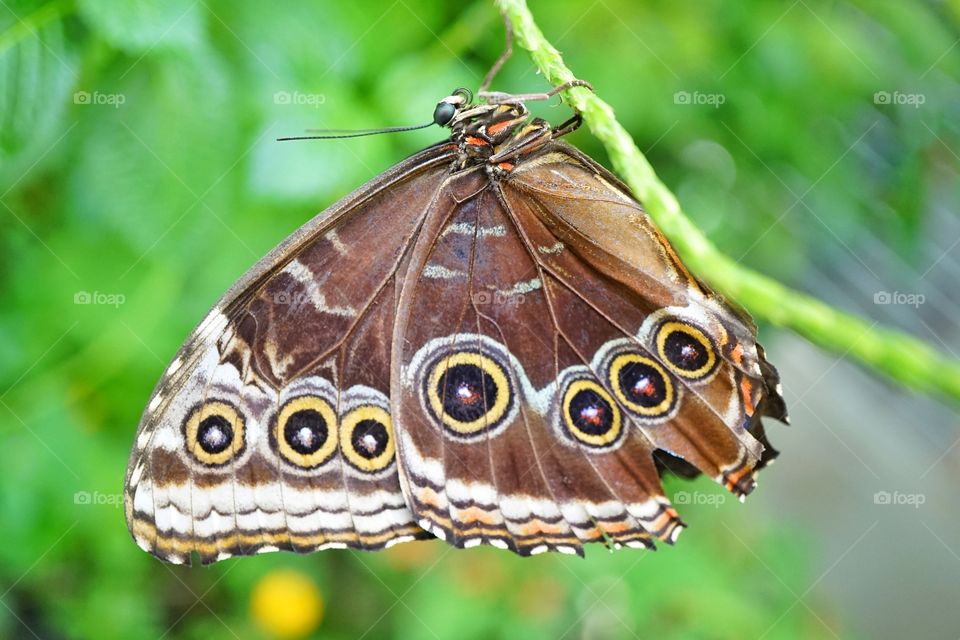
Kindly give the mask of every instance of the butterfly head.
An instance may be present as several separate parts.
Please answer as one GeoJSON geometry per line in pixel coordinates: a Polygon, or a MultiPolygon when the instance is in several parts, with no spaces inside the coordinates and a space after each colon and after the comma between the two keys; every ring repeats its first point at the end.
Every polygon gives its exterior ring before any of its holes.
{"type": "Polygon", "coordinates": [[[451,126],[455,118],[458,114],[472,103],[472,93],[467,88],[458,88],[438,103],[434,111],[433,118],[433,123],[443,127],[451,126]]]}

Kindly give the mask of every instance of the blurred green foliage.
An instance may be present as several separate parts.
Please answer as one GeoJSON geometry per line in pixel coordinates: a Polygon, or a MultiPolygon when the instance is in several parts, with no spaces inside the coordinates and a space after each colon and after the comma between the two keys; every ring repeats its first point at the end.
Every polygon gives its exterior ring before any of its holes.
{"type": "MultiPolygon", "coordinates": [[[[406,155],[442,136],[437,130],[336,142],[277,144],[271,139],[313,127],[370,127],[425,122],[438,98],[460,85],[475,87],[503,45],[499,19],[486,2],[263,3],[252,0],[5,0],[0,6],[0,480],[0,637],[87,638],[168,638],[263,637],[250,612],[251,590],[278,567],[295,567],[319,584],[326,612],[318,633],[324,637],[587,637],[770,638],[819,637],[851,625],[815,595],[795,604],[816,578],[805,567],[816,547],[804,532],[771,523],[749,505],[687,505],[682,515],[692,526],[676,548],[651,553],[589,549],[587,559],[545,557],[523,560],[490,550],[451,552],[438,543],[404,545],[379,556],[336,551],[300,558],[285,554],[232,560],[204,569],[169,568],[138,550],[127,534],[119,504],[120,486],[135,426],[151,388],[184,336],[235,278],[307,218],[406,155]]],[[[957,36],[958,3],[833,3],[693,2],[606,0],[591,5],[570,1],[534,5],[540,25],[577,72],[593,82],[701,227],[726,252],[789,281],[816,255],[806,226],[777,226],[753,244],[801,192],[816,184],[808,201],[843,242],[867,225],[909,256],[928,198],[942,183],[958,133],[957,55],[946,55],[957,36]],[[876,91],[925,94],[923,119],[911,105],[875,103],[876,91]],[[723,105],[677,104],[676,92],[724,95],[723,105]]],[[[520,92],[545,87],[519,51],[495,87],[520,92]]],[[[708,480],[669,483],[668,490],[720,496],[708,480]]],[[[556,104],[536,106],[537,113],[557,122],[569,114],[556,104]]],[[[584,131],[571,140],[601,160],[602,152],[584,131]]]]}

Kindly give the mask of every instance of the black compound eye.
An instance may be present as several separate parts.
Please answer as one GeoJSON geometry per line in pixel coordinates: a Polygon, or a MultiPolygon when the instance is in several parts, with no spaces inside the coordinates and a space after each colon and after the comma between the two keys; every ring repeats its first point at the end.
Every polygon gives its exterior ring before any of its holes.
{"type": "Polygon", "coordinates": [[[607,447],[616,442],[623,431],[620,410],[607,392],[592,379],[577,379],[570,383],[564,394],[562,407],[564,422],[567,430],[576,440],[593,447],[607,447]]]}
{"type": "Polygon", "coordinates": [[[450,102],[440,101],[436,107],[433,116],[434,123],[441,126],[445,126],[449,124],[456,114],[457,110],[456,106],[450,102]]]}
{"type": "Polygon", "coordinates": [[[426,378],[427,396],[432,413],[444,426],[461,435],[471,435],[496,426],[505,416],[511,403],[511,386],[504,369],[495,360],[476,352],[458,352],[441,359],[426,378]]]}
{"type": "Polygon", "coordinates": [[[327,399],[317,396],[300,396],[286,402],[278,413],[275,427],[271,435],[271,442],[277,449],[283,459],[298,468],[311,469],[317,467],[328,461],[336,451],[337,441],[337,421],[332,405],[327,399]]]}
{"type": "Polygon", "coordinates": [[[204,403],[191,412],[184,424],[184,436],[188,451],[197,461],[210,466],[220,466],[234,459],[244,449],[244,420],[238,411],[231,405],[222,401],[217,400],[204,403]]]}
{"type": "Polygon", "coordinates": [[[372,405],[364,405],[350,411],[342,418],[340,434],[340,445],[342,453],[349,464],[360,471],[368,473],[378,472],[390,466],[395,457],[395,446],[390,415],[384,408],[372,405]]]}
{"type": "Polygon", "coordinates": [[[610,384],[618,398],[629,411],[645,417],[658,417],[669,413],[675,405],[675,388],[667,373],[661,365],[652,359],[637,353],[624,353],[617,356],[611,361],[609,369],[610,384]]]}
{"type": "Polygon", "coordinates": [[[700,379],[711,373],[717,364],[716,352],[712,342],[703,331],[694,326],[676,321],[664,322],[658,330],[656,342],[659,355],[675,374],[690,379],[700,379]]]}

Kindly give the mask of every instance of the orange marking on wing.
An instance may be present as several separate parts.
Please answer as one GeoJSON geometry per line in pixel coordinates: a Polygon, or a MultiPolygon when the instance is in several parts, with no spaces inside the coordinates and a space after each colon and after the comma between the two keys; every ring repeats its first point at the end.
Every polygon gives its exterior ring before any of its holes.
{"type": "Polygon", "coordinates": [[[440,498],[436,491],[429,487],[421,487],[417,489],[417,498],[421,503],[438,510],[442,508],[440,498]]]}
{"type": "Polygon", "coordinates": [[[561,535],[566,532],[566,528],[560,525],[553,525],[545,522],[537,518],[535,518],[519,526],[519,533],[524,536],[532,536],[541,534],[554,535],[561,535]]]}
{"type": "Polygon", "coordinates": [[[613,536],[631,530],[630,524],[620,521],[612,522],[608,521],[604,521],[599,523],[604,533],[613,536]]]}
{"type": "Polygon", "coordinates": [[[752,471],[747,465],[738,470],[728,475],[725,484],[728,490],[733,491],[741,479],[746,475],[752,471]]]}
{"type": "Polygon", "coordinates": [[[434,524],[448,531],[452,530],[454,527],[452,520],[446,517],[441,516],[434,512],[422,513],[417,515],[424,517],[434,524]]]}
{"type": "Polygon", "coordinates": [[[731,350],[731,356],[733,360],[736,364],[742,364],[743,360],[743,348],[742,344],[738,342],[736,346],[731,350]]]}
{"type": "Polygon", "coordinates": [[[502,527],[492,528],[473,527],[469,529],[460,529],[456,530],[456,535],[461,538],[469,537],[471,536],[498,537],[510,539],[512,537],[509,531],[502,527]]]}
{"type": "Polygon", "coordinates": [[[469,144],[479,146],[488,146],[489,144],[488,142],[480,138],[472,136],[466,136],[465,141],[469,144]]]}
{"type": "Polygon", "coordinates": [[[515,166],[513,163],[507,162],[502,162],[497,165],[500,169],[501,169],[508,172],[513,170],[515,166]]]}
{"type": "Polygon", "coordinates": [[[679,516],[676,511],[672,509],[668,509],[662,513],[653,521],[652,526],[656,532],[664,529],[679,516]]]}
{"type": "Polygon", "coordinates": [[[752,396],[753,386],[751,381],[744,377],[741,381],[740,386],[745,412],[748,416],[752,416],[756,410],[752,400],[752,396]]]}
{"type": "Polygon", "coordinates": [[[519,121],[516,119],[512,119],[493,124],[487,127],[487,132],[494,135],[500,132],[514,124],[519,121]]]}
{"type": "Polygon", "coordinates": [[[457,510],[456,518],[459,524],[467,525],[471,525],[475,523],[480,523],[492,526],[497,526],[500,524],[494,516],[489,512],[476,506],[472,506],[467,508],[457,510]]]}
{"type": "Polygon", "coordinates": [[[575,529],[579,532],[579,536],[585,538],[589,540],[595,540],[602,539],[603,535],[597,527],[593,527],[589,529],[581,529],[575,526],[575,529]]]}
{"type": "Polygon", "coordinates": [[[356,532],[320,532],[313,534],[293,534],[283,531],[251,533],[241,533],[237,532],[223,536],[214,542],[191,537],[178,538],[160,532],[150,523],[138,521],[134,523],[134,532],[142,536],[147,535],[156,538],[155,548],[161,552],[188,553],[194,550],[205,556],[213,556],[225,549],[233,549],[237,547],[256,548],[266,545],[289,545],[301,547],[310,547],[333,542],[352,544],[358,543],[371,546],[381,544],[401,535],[414,535],[421,531],[418,526],[410,525],[376,534],[358,536],[356,532]]]}
{"type": "Polygon", "coordinates": [[[558,545],[562,545],[579,546],[580,540],[573,536],[544,536],[532,542],[526,541],[518,543],[522,548],[530,548],[544,543],[555,546],[558,545]]]}
{"type": "MultiPolygon", "coordinates": [[[[562,545],[579,546],[581,540],[575,536],[566,535],[566,536],[547,535],[538,537],[538,539],[532,542],[523,542],[517,541],[512,533],[508,530],[502,527],[490,528],[478,527],[474,527],[469,529],[458,529],[456,532],[457,537],[462,538],[477,536],[487,538],[499,538],[513,540],[522,548],[529,548],[544,543],[552,545],[562,545]]],[[[596,539],[602,539],[598,531],[597,533],[596,539]]]]}

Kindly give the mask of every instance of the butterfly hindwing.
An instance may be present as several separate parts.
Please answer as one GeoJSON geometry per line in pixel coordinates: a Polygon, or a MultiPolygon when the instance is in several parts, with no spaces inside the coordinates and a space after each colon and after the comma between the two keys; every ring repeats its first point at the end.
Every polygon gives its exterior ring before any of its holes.
{"type": "Polygon", "coordinates": [[[480,170],[462,172],[447,184],[454,211],[429,218],[411,256],[409,270],[421,277],[405,279],[395,333],[393,401],[402,432],[399,437],[401,471],[410,505],[422,525],[456,546],[490,543],[527,554],[550,550],[578,552],[584,542],[606,540],[614,544],[649,545],[652,537],[673,541],[683,525],[661,489],[654,453],[661,450],[682,458],[739,494],[747,493],[764,446],[747,430],[753,406],[767,392],[751,326],[691,278],[637,203],[624,194],[613,177],[556,142],[518,165],[508,177],[493,182],[480,170]],[[421,312],[439,299],[436,314],[421,312]]]}
{"type": "Polygon", "coordinates": [[[374,548],[427,535],[414,523],[399,486],[395,458],[395,438],[389,403],[390,338],[397,295],[396,278],[408,245],[417,234],[450,161],[450,145],[440,145],[415,155],[307,224],[251,270],[210,312],[175,358],[155,390],[140,425],[128,469],[125,492],[127,526],[140,546],[169,562],[185,562],[195,552],[205,561],[281,548],[304,552],[332,546],[374,548]]]}
{"type": "MultiPolygon", "coordinates": [[[[560,315],[561,321],[589,317],[589,308],[604,319],[595,322],[630,342],[636,357],[652,360],[653,377],[665,376],[681,397],[676,412],[663,428],[651,426],[636,410],[632,412],[640,428],[646,432],[658,448],[680,457],[741,496],[753,489],[753,472],[765,448],[750,432],[760,429],[761,401],[770,415],[786,417],[775,371],[756,344],[756,329],[744,313],[731,307],[687,272],[668,243],[613,175],[568,145],[556,143],[552,150],[519,167],[503,192],[513,211],[530,210],[529,220],[537,219],[564,243],[565,250],[540,255],[550,289],[579,312],[560,315]],[[691,360],[683,362],[684,352],[692,351],[691,360]]],[[[629,377],[630,368],[616,367],[624,378],[629,377]]],[[[566,332],[574,335],[575,325],[566,332]]]]}

